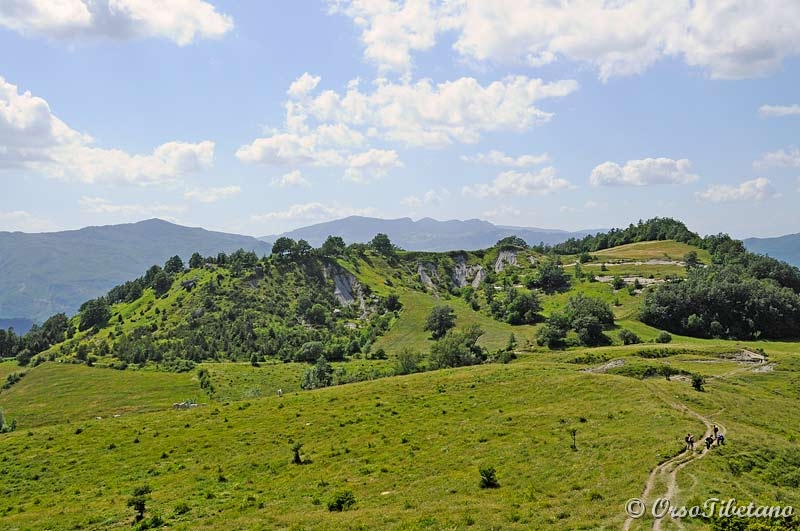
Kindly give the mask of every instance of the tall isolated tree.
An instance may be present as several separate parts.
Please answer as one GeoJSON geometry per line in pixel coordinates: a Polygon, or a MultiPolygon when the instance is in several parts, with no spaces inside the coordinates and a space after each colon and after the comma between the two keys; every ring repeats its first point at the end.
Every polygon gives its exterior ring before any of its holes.
{"type": "Polygon", "coordinates": [[[456,314],[450,306],[444,305],[434,307],[427,318],[424,330],[432,333],[433,339],[437,340],[445,336],[448,331],[455,327],[456,314]]]}
{"type": "Polygon", "coordinates": [[[379,233],[371,240],[369,245],[377,252],[382,255],[386,256],[390,256],[394,255],[396,249],[387,235],[383,233],[379,233]]]}
{"type": "Polygon", "coordinates": [[[339,236],[328,236],[327,238],[320,248],[322,255],[328,257],[336,257],[344,254],[346,247],[344,240],[339,236]]]}
{"type": "Polygon", "coordinates": [[[189,262],[189,267],[193,269],[202,267],[203,263],[203,258],[198,252],[194,252],[191,256],[189,262]]]}
{"type": "Polygon", "coordinates": [[[164,271],[169,274],[174,274],[182,272],[184,268],[184,263],[179,255],[175,255],[167,260],[164,266],[164,271]]]}

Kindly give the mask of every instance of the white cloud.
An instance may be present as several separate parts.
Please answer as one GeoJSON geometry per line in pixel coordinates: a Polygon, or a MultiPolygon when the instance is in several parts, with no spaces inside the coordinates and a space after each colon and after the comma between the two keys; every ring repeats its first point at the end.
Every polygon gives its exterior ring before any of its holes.
{"type": "Polygon", "coordinates": [[[746,181],[737,186],[723,185],[715,185],[710,187],[704,192],[697,193],[697,197],[704,201],[716,203],[724,203],[744,201],[759,201],[779,196],[768,178],[758,178],[757,179],[746,181]]]}
{"type": "Polygon", "coordinates": [[[310,181],[303,177],[300,170],[294,170],[279,177],[276,177],[271,180],[271,185],[276,186],[285,187],[290,186],[311,187],[310,181]]]}
{"type": "Polygon", "coordinates": [[[237,150],[236,155],[241,161],[251,163],[259,163],[277,165],[308,165],[321,167],[343,165],[345,158],[335,149],[321,149],[317,135],[301,135],[293,133],[279,133],[268,137],[255,139],[251,144],[242,146],[237,150]]]}
{"type": "Polygon", "coordinates": [[[484,216],[491,219],[513,217],[515,218],[521,215],[523,213],[518,208],[508,205],[504,205],[494,209],[490,210],[483,213],[484,216]]]}
{"type": "Polygon", "coordinates": [[[535,155],[522,155],[518,157],[513,157],[497,150],[493,150],[486,153],[481,153],[471,156],[462,156],[461,159],[466,162],[499,166],[518,167],[526,167],[535,166],[551,161],[550,156],[546,153],[535,155]]]}
{"type": "Polygon", "coordinates": [[[441,188],[437,189],[430,189],[421,196],[421,197],[413,195],[401,199],[400,203],[413,209],[417,209],[426,204],[437,205],[437,206],[441,204],[450,197],[450,192],[445,188],[441,188]]]}
{"type": "Polygon", "coordinates": [[[350,156],[348,160],[348,165],[345,171],[345,179],[355,182],[364,183],[378,180],[386,176],[390,169],[403,166],[397,154],[394,150],[387,150],[371,149],[367,151],[350,156]]]}
{"type": "Polygon", "coordinates": [[[42,218],[23,210],[16,210],[7,212],[0,211],[0,231],[44,232],[57,231],[60,227],[48,219],[42,218]]]}
{"type": "Polygon", "coordinates": [[[315,89],[322,77],[318,76],[313,76],[306,72],[291,84],[287,92],[290,97],[299,98],[315,89]]]}
{"type": "Polygon", "coordinates": [[[662,184],[684,184],[692,182],[698,179],[697,175],[690,173],[690,162],[686,159],[675,160],[667,158],[647,158],[640,160],[629,160],[624,166],[608,161],[596,166],[589,177],[589,182],[594,186],[618,185],[627,186],[642,186],[662,184]]]}
{"type": "Polygon", "coordinates": [[[252,221],[259,222],[266,222],[282,220],[303,221],[322,221],[355,215],[364,216],[373,216],[377,214],[377,210],[373,207],[361,208],[343,207],[336,205],[330,206],[317,202],[292,205],[285,210],[268,212],[251,216],[252,221]]]}
{"type": "Polygon", "coordinates": [[[762,158],[754,163],[754,166],[759,167],[767,167],[771,166],[778,167],[800,167],[800,149],[795,148],[787,151],[783,149],[777,151],[764,154],[762,158]]]}
{"type": "Polygon", "coordinates": [[[563,58],[592,65],[604,81],[614,76],[637,74],[665,57],[678,56],[687,64],[704,69],[714,78],[744,78],[764,75],[779,69],[785,58],[800,54],[800,4],[795,0],[773,0],[766,2],[731,0],[633,0],[609,2],[586,0],[555,2],[548,0],[408,0],[404,2],[389,0],[329,0],[331,12],[345,14],[360,28],[365,57],[383,70],[406,72],[413,66],[412,54],[432,49],[441,33],[452,32],[455,36],[454,50],[466,61],[496,64],[524,64],[536,68],[563,58]]]}
{"type": "Polygon", "coordinates": [[[50,38],[69,41],[99,38],[107,38],[116,40],[157,37],[171,40],[181,46],[187,45],[199,38],[221,38],[235,26],[231,17],[217,12],[213,5],[203,0],[117,0],[4,0],[0,5],[0,25],[26,35],[38,35],[50,38]]]}
{"type": "Polygon", "coordinates": [[[357,84],[351,84],[344,95],[328,89],[305,102],[297,103],[309,115],[322,122],[329,122],[374,129],[373,134],[385,140],[400,142],[409,146],[440,147],[458,142],[473,143],[479,141],[482,133],[497,131],[525,131],[536,125],[549,121],[554,115],[536,108],[535,103],[543,99],[564,97],[578,89],[578,83],[572,79],[549,83],[523,76],[510,76],[483,86],[474,78],[464,77],[451,81],[434,84],[429,78],[410,83],[393,83],[384,79],[378,81],[373,92],[360,91],[357,84]]]}
{"type": "Polygon", "coordinates": [[[351,18],[362,31],[361,39],[365,46],[365,58],[374,63],[382,70],[408,71],[412,63],[411,52],[428,50],[434,45],[438,23],[435,9],[429,0],[408,0],[401,4],[393,1],[381,0],[329,0],[330,13],[342,13],[351,18]]]}
{"type": "Polygon", "coordinates": [[[574,189],[574,185],[564,179],[556,177],[556,170],[552,167],[546,167],[536,173],[528,172],[508,171],[501,173],[489,184],[479,184],[463,187],[462,192],[466,195],[481,198],[493,196],[513,196],[546,195],[556,191],[574,189]]]}
{"type": "Polygon", "coordinates": [[[82,196],[79,202],[82,211],[95,214],[112,214],[126,216],[163,216],[167,214],[171,214],[184,212],[187,208],[183,205],[171,204],[115,204],[103,198],[82,196]]]}
{"type": "Polygon", "coordinates": [[[203,203],[213,203],[222,198],[238,195],[241,191],[240,186],[226,186],[224,187],[196,188],[188,190],[184,193],[184,197],[188,199],[193,199],[203,203]]]}
{"type": "Polygon", "coordinates": [[[120,150],[92,147],[92,137],[74,130],[52,113],[48,104],[44,99],[34,96],[29,92],[19,93],[17,87],[0,78],[0,169],[14,167],[25,167],[62,180],[89,183],[129,184],[148,185],[176,182],[182,175],[209,167],[213,160],[215,144],[209,140],[198,143],[169,142],[157,147],[149,155],[132,155],[120,150]]]}
{"type": "Polygon", "coordinates": [[[800,115],[800,104],[793,104],[791,105],[762,105],[759,109],[760,115],[765,118],[770,117],[779,117],[800,115]]]}

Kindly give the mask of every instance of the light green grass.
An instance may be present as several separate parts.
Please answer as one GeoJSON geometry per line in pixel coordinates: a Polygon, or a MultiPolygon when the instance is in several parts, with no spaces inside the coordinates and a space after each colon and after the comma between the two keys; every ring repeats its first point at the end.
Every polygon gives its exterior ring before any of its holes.
{"type": "Polygon", "coordinates": [[[598,261],[609,260],[651,260],[655,259],[674,260],[681,260],[685,254],[691,251],[697,252],[699,259],[705,263],[710,263],[710,256],[707,251],[682,243],[671,240],[664,241],[651,241],[628,244],[598,251],[591,254],[597,257],[598,261]]]}

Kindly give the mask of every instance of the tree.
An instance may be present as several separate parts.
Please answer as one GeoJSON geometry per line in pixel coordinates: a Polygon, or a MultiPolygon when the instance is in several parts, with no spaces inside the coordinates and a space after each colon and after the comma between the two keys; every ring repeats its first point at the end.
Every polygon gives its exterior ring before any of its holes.
{"type": "Polygon", "coordinates": [[[497,247],[514,247],[527,248],[528,246],[527,242],[523,239],[515,235],[501,238],[495,245],[497,247]]]}
{"type": "Polygon", "coordinates": [[[323,305],[316,303],[309,310],[306,314],[307,321],[311,324],[320,326],[325,324],[328,319],[328,311],[323,305]]]}
{"type": "Polygon", "coordinates": [[[477,345],[477,341],[484,332],[478,325],[470,325],[460,332],[450,331],[442,338],[432,345],[430,355],[430,368],[435,369],[475,365],[483,362],[486,358],[486,353],[484,349],[477,345]]]}
{"type": "Polygon", "coordinates": [[[321,358],[324,352],[324,344],[318,340],[304,343],[295,355],[295,361],[302,362],[313,362],[321,358]]]}
{"type": "Polygon", "coordinates": [[[333,381],[333,369],[324,356],[320,356],[315,365],[303,373],[301,384],[301,388],[305,390],[326,387],[332,385],[333,381]]]}
{"type": "Polygon", "coordinates": [[[419,366],[420,356],[409,347],[403,347],[398,354],[395,366],[395,374],[402,375],[411,374],[419,371],[419,366]]]}
{"type": "Polygon", "coordinates": [[[540,301],[536,294],[532,292],[517,293],[513,288],[508,293],[509,297],[513,293],[514,295],[507,304],[505,311],[506,321],[513,325],[528,324],[532,324],[541,320],[538,313],[542,308],[540,301]]]}
{"type": "Polygon", "coordinates": [[[160,270],[153,278],[152,287],[155,293],[159,297],[165,293],[170,289],[172,282],[170,278],[164,270],[160,270]]]}
{"type": "Polygon", "coordinates": [[[395,293],[390,293],[386,299],[385,305],[387,310],[391,312],[398,311],[402,308],[402,304],[399,299],[399,296],[395,293]]]}
{"type": "Polygon", "coordinates": [[[182,272],[184,268],[184,264],[180,256],[176,255],[167,260],[164,266],[164,271],[169,274],[176,274],[182,272]]]}
{"type": "Polygon", "coordinates": [[[598,298],[588,297],[580,293],[577,295],[569,298],[564,310],[567,317],[574,327],[574,322],[582,317],[593,316],[603,328],[609,328],[614,326],[614,318],[612,309],[606,302],[598,298]]]}
{"type": "Polygon", "coordinates": [[[199,268],[203,266],[203,258],[198,252],[194,252],[191,256],[189,262],[189,267],[193,269],[199,268]]]}
{"type": "Polygon", "coordinates": [[[455,327],[456,314],[450,306],[437,306],[432,309],[426,321],[424,331],[431,331],[433,339],[437,340],[441,338],[451,329],[455,327]]]}
{"type": "Polygon", "coordinates": [[[369,245],[377,252],[382,255],[389,257],[395,255],[396,249],[387,235],[383,233],[379,233],[370,241],[369,245]]]}
{"type": "Polygon", "coordinates": [[[292,252],[296,245],[296,243],[293,239],[286,237],[279,237],[274,243],[272,247],[272,254],[281,257],[286,257],[292,252]]]}
{"type": "Polygon", "coordinates": [[[344,240],[339,236],[328,236],[327,238],[320,248],[322,255],[328,257],[337,257],[344,254],[346,247],[344,240]]]}
{"type": "Polygon", "coordinates": [[[565,289],[569,287],[569,277],[564,271],[559,259],[556,257],[550,257],[539,264],[535,275],[531,281],[529,287],[538,287],[547,293],[551,293],[565,289]]]}
{"type": "Polygon", "coordinates": [[[79,330],[82,331],[92,328],[100,329],[107,323],[111,316],[110,310],[105,298],[101,297],[89,301],[83,305],[80,316],[79,330]]]}
{"type": "Polygon", "coordinates": [[[618,335],[619,339],[621,340],[624,345],[628,345],[641,343],[641,338],[633,332],[627,329],[621,329],[618,335]]]}
{"type": "Polygon", "coordinates": [[[697,252],[695,250],[691,250],[684,255],[683,260],[687,271],[690,271],[702,265],[699,260],[697,252]]]}

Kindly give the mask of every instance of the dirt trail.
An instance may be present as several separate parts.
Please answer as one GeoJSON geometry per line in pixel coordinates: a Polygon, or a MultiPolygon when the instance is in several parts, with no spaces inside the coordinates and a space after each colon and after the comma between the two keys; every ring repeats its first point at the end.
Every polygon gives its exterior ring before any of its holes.
{"type": "MultiPolygon", "coordinates": [[[[708,436],[713,434],[713,428],[715,424],[723,435],[727,430],[720,422],[714,422],[709,418],[681,404],[669,402],[672,407],[703,422],[706,427],[704,435],[696,438],[696,446],[699,450],[682,452],[655,467],[651,472],[640,498],[644,503],[647,510],[646,514],[650,514],[654,501],[660,498],[665,498],[676,504],[679,491],[677,480],[678,472],[693,461],[702,458],[711,450],[705,449],[703,439],[708,436]],[[666,491],[655,493],[658,484],[664,484],[666,491]]],[[[662,519],[654,518],[652,527],[653,531],[661,531],[665,519],[675,523],[679,529],[684,529],[680,520],[674,520],[667,517],[662,519]]],[[[628,531],[635,520],[629,516],[624,523],[623,531],[628,531]]]]}

